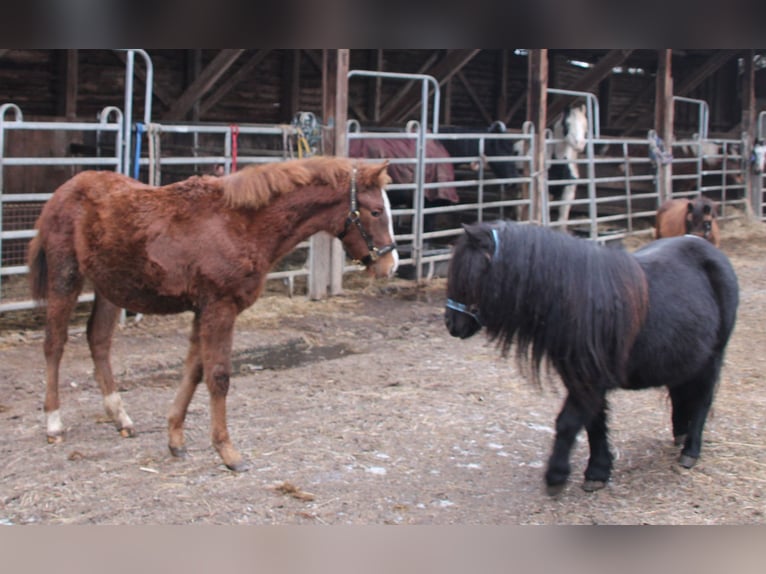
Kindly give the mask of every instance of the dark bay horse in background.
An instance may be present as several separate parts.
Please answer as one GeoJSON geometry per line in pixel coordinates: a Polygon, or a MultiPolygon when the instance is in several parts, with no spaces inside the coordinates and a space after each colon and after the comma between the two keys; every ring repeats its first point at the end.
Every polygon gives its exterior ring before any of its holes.
{"type": "MultiPolygon", "coordinates": [[[[498,179],[507,179],[520,177],[514,157],[519,155],[514,141],[510,139],[491,137],[484,140],[484,148],[482,154],[486,159],[486,163],[498,179]]],[[[480,156],[480,138],[473,137],[471,138],[446,138],[439,140],[453,158],[480,156]]],[[[484,132],[491,134],[509,133],[504,123],[500,121],[495,121],[487,128],[471,128],[448,126],[439,127],[439,133],[455,135],[464,134],[476,134],[484,132]]]]}
{"type": "Polygon", "coordinates": [[[699,236],[707,240],[717,247],[720,247],[720,232],[717,220],[717,211],[715,203],[707,197],[699,196],[692,200],[685,198],[670,199],[664,202],[657,211],[655,226],[655,238],[672,237],[687,234],[699,236]]]}
{"type": "Polygon", "coordinates": [[[549,181],[548,186],[552,197],[563,202],[559,207],[557,220],[564,223],[565,230],[571,209],[571,202],[575,199],[577,183],[550,186],[552,181],[561,180],[571,180],[580,178],[579,167],[576,161],[580,153],[585,150],[589,131],[585,104],[567,107],[557,118],[553,125],[553,136],[555,143],[552,150],[546,145],[546,153],[549,160],[564,160],[564,163],[557,163],[550,165],[548,172],[549,181]]]}
{"type": "Polygon", "coordinates": [[[585,426],[591,451],[582,488],[591,491],[603,488],[610,478],[613,462],[607,438],[607,392],[616,388],[637,389],[666,385],[671,399],[673,436],[682,447],[679,464],[690,469],[700,456],[703,429],[720,375],[724,352],[735,323],[739,295],[737,277],[727,257],[708,242],[692,235],[656,240],[632,254],[533,225],[505,222],[467,226],[455,247],[448,274],[445,322],[452,337],[468,338],[484,327],[505,357],[514,343],[517,358],[538,382],[543,358],[561,377],[568,394],[556,421],[556,434],[545,478],[550,495],[561,492],[570,474],[570,452],[577,434],[585,426]]]}
{"type": "Polygon", "coordinates": [[[224,177],[196,176],[164,187],[151,187],[114,172],[83,171],[58,188],[43,209],[36,226],[38,233],[30,245],[29,261],[33,295],[38,300],[47,300],[47,322],[44,346],[47,384],[44,407],[49,442],[60,442],[64,431],[59,410],[59,367],[67,335],[68,320],[86,279],[94,285],[95,300],[87,326],[87,337],[95,367],[95,377],[103,394],[106,411],[124,437],[134,435],[134,427],[117,391],[110,363],[111,342],[120,307],[136,312],[165,314],[193,311],[194,317],[183,377],[169,415],[169,448],[175,457],[186,454],[182,424],[197,384],[204,379],[209,391],[212,442],[226,466],[237,471],[247,467],[229,439],[226,420],[226,397],[229,386],[234,322],[238,314],[256,301],[264,286],[269,269],[300,242],[322,230],[340,237],[348,254],[364,263],[370,273],[380,277],[392,276],[399,261],[393,241],[389,204],[384,189],[389,181],[385,164],[361,165],[342,158],[322,157],[249,167],[224,177]]]}

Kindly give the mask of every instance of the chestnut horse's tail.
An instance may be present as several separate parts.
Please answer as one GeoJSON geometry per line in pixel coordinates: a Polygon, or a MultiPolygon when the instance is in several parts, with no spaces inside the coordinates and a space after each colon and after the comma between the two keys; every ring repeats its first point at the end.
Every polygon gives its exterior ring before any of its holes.
{"type": "Polygon", "coordinates": [[[28,264],[30,271],[30,285],[34,301],[43,301],[47,299],[48,277],[48,268],[46,252],[42,240],[41,233],[38,232],[37,236],[33,238],[29,245],[28,258],[28,264]]]}

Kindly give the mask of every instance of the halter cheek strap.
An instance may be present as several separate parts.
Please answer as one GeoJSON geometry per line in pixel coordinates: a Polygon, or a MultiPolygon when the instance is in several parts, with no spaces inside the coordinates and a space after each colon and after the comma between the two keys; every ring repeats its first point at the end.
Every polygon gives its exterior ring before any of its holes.
{"type": "Polygon", "coordinates": [[[350,193],[350,208],[343,231],[338,234],[337,238],[342,240],[347,234],[352,224],[359,230],[360,234],[367,245],[369,253],[358,261],[364,265],[368,266],[377,261],[379,258],[392,251],[397,247],[395,242],[380,248],[374,246],[372,237],[366,232],[361,221],[358,206],[356,174],[357,176],[357,168],[353,165],[351,174],[350,193]]]}
{"type": "MultiPolygon", "coordinates": [[[[448,297],[445,307],[467,315],[474,319],[480,327],[484,327],[485,323],[481,317],[480,312],[469,307],[465,304],[454,300],[448,297]]],[[[493,227],[491,230],[492,237],[494,242],[493,259],[497,259],[500,247],[499,234],[497,229],[493,227]]]]}

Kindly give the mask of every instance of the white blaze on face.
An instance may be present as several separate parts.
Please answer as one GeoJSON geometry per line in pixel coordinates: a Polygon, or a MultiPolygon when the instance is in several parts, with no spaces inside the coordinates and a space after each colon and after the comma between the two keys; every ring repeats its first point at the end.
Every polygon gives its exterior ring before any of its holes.
{"type": "MultiPolygon", "coordinates": [[[[384,203],[385,212],[388,219],[388,228],[390,236],[392,241],[394,240],[393,219],[390,202],[385,189],[381,190],[384,203]]],[[[395,249],[391,252],[394,260],[394,264],[390,273],[392,277],[396,271],[398,267],[399,261],[398,251],[395,249]]]]}

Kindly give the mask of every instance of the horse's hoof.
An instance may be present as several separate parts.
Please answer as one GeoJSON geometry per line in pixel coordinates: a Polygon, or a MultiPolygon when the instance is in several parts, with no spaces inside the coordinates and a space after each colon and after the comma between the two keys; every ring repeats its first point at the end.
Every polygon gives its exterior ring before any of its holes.
{"type": "Polygon", "coordinates": [[[186,458],[188,453],[185,446],[178,447],[170,446],[169,444],[169,449],[172,456],[178,458],[186,458]]]}
{"type": "Polygon", "coordinates": [[[59,434],[55,435],[49,435],[47,436],[47,440],[48,444],[59,444],[63,442],[64,438],[63,439],[63,434],[59,434]]]}
{"type": "Polygon", "coordinates": [[[594,492],[603,489],[606,485],[606,481],[592,480],[585,480],[582,485],[582,489],[587,492],[594,492]]]}
{"type": "Polygon", "coordinates": [[[687,469],[691,469],[695,465],[697,461],[697,457],[693,457],[688,455],[682,454],[678,461],[681,466],[687,469]]]}
{"type": "Polygon", "coordinates": [[[547,495],[551,497],[555,497],[562,493],[566,485],[566,482],[558,484],[546,484],[546,491],[547,495]]]}
{"type": "Polygon", "coordinates": [[[134,438],[135,436],[135,430],[131,427],[124,427],[118,431],[122,438],[134,438]]]}
{"type": "Polygon", "coordinates": [[[686,440],[686,436],[685,434],[683,435],[675,435],[674,438],[674,445],[677,446],[683,446],[686,440]]]}
{"type": "Polygon", "coordinates": [[[249,471],[250,467],[248,464],[241,460],[233,463],[226,463],[225,466],[230,470],[234,472],[244,472],[249,471]]]}

